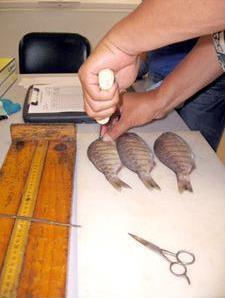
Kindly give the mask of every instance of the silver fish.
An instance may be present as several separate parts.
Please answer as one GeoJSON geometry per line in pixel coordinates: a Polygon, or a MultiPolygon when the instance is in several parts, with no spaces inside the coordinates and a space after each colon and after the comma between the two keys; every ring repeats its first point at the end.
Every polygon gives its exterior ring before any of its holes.
{"type": "Polygon", "coordinates": [[[178,189],[181,194],[185,190],[193,192],[191,184],[189,175],[195,168],[194,156],[188,144],[179,136],[172,132],[167,132],[160,135],[156,140],[154,144],[154,150],[155,154],[159,159],[159,160],[176,173],[177,179],[178,189]]]}
{"type": "Polygon", "coordinates": [[[141,137],[134,133],[125,133],[116,140],[117,149],[121,160],[123,165],[129,169],[137,174],[147,188],[150,189],[154,188],[161,189],[158,185],[152,178],[150,174],[155,165],[154,158],[152,151],[141,137]]]}
{"type": "Polygon", "coordinates": [[[101,139],[97,139],[90,144],[88,148],[87,153],[89,159],[95,166],[98,170],[104,174],[106,178],[112,185],[115,189],[120,190],[124,187],[126,188],[130,188],[130,186],[117,177],[117,173],[121,170],[122,166],[116,147],[114,142],[108,142],[104,141],[101,139]]]}

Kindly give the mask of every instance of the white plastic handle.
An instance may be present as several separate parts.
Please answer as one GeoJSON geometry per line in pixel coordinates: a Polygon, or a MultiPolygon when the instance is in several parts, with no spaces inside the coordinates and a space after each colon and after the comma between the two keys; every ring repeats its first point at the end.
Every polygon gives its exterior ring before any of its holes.
{"type": "MultiPolygon", "coordinates": [[[[111,89],[114,83],[114,74],[112,70],[108,69],[104,69],[100,71],[98,77],[99,82],[99,86],[101,90],[107,90],[111,89]]],[[[101,125],[102,125],[106,124],[109,120],[110,119],[108,116],[107,118],[101,119],[96,119],[97,122],[101,125]]]]}

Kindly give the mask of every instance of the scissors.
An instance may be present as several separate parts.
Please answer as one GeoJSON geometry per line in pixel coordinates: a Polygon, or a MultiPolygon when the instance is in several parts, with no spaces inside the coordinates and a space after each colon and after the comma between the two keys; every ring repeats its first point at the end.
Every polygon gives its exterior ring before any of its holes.
{"type": "Polygon", "coordinates": [[[175,275],[175,276],[182,277],[186,279],[189,285],[191,284],[189,277],[187,275],[187,268],[186,266],[194,263],[195,261],[195,255],[192,253],[188,251],[184,250],[180,250],[175,253],[172,252],[165,249],[163,249],[154,244],[139,237],[130,233],[128,233],[129,235],[142,244],[148,248],[152,250],[161,255],[164,259],[170,263],[170,267],[169,268],[171,273],[175,275]]]}

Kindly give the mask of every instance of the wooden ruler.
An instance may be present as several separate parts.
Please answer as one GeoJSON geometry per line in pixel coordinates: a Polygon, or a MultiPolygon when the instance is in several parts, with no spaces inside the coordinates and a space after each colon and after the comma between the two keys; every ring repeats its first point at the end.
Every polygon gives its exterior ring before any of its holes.
{"type": "Polygon", "coordinates": [[[1,271],[0,280],[0,298],[25,297],[46,297],[56,298],[65,297],[66,274],[68,243],[68,227],[70,219],[70,213],[76,143],[76,133],[73,125],[15,125],[11,127],[12,143],[0,173],[0,187],[1,191],[0,214],[14,214],[18,217],[14,220],[8,216],[0,216],[0,264],[1,271]],[[46,225],[46,222],[57,223],[61,224],[46,225]],[[26,220],[38,217],[37,221],[26,220]]]}

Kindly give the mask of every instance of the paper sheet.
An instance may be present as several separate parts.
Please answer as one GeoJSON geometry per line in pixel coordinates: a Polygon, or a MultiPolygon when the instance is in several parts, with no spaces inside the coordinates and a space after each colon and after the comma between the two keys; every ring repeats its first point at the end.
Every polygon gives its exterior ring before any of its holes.
{"type": "Polygon", "coordinates": [[[77,75],[78,74],[73,74],[75,75],[65,76],[46,76],[40,75],[42,76],[36,76],[22,77],[19,82],[18,85],[24,87],[24,88],[28,88],[32,85],[40,84],[44,84],[54,86],[81,86],[81,84],[77,75]]]}
{"type": "Polygon", "coordinates": [[[83,104],[83,98],[82,91],[81,87],[75,86],[57,86],[38,85],[34,85],[32,93],[30,99],[30,103],[28,113],[50,113],[69,112],[73,112],[84,111],[83,104]]]}

